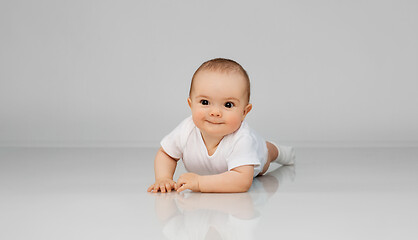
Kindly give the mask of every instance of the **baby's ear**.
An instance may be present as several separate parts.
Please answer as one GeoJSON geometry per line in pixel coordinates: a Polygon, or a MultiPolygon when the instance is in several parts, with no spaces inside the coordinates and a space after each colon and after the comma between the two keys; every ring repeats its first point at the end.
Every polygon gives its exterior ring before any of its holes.
{"type": "Polygon", "coordinates": [[[191,99],[190,96],[187,100],[189,106],[191,109],[191,99]]]}
{"type": "Polygon", "coordinates": [[[249,112],[250,112],[252,108],[252,104],[249,103],[244,109],[243,117],[242,120],[244,120],[244,119],[249,112]]]}

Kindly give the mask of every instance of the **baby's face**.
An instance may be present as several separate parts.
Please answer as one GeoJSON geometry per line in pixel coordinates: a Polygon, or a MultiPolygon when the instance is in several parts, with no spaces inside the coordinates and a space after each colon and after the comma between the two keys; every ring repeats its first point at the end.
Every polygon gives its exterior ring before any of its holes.
{"type": "Polygon", "coordinates": [[[222,73],[217,71],[203,70],[196,75],[193,84],[191,95],[188,100],[189,105],[191,108],[193,120],[195,124],[201,131],[203,135],[214,137],[222,137],[235,131],[239,128],[246,115],[251,109],[252,105],[248,103],[246,84],[245,79],[238,73],[222,73]]]}

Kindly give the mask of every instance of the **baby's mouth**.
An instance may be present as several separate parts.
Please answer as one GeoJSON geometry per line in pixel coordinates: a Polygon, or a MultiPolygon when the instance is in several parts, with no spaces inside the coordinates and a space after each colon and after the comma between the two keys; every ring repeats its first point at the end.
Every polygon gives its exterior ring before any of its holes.
{"type": "Polygon", "coordinates": [[[214,122],[207,120],[205,121],[211,124],[219,125],[223,123],[221,122],[214,122]]]}

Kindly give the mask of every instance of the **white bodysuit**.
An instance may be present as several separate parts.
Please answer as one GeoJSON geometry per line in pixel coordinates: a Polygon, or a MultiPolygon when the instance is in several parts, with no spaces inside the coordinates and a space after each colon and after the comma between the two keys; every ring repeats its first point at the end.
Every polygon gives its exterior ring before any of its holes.
{"type": "Polygon", "coordinates": [[[233,133],[227,135],[222,139],[213,155],[209,156],[200,131],[196,126],[190,116],[184,120],[169,134],[162,139],[161,145],[165,152],[170,156],[177,159],[181,158],[187,171],[202,175],[209,175],[222,173],[243,165],[254,165],[254,177],[256,177],[262,170],[267,161],[268,153],[266,141],[253,130],[248,125],[244,120],[239,129],[233,133]]]}

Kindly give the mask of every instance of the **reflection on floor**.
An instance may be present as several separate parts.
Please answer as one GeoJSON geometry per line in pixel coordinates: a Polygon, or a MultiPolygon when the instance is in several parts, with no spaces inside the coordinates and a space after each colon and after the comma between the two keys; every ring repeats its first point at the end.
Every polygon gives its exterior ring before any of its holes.
{"type": "MultiPolygon", "coordinates": [[[[149,193],[145,191],[153,181],[153,159],[157,149],[135,148],[0,148],[0,230],[0,239],[221,239],[257,239],[262,238],[307,239],[418,239],[418,231],[415,225],[418,221],[418,211],[416,205],[418,201],[418,148],[307,148],[297,149],[297,164],[293,167],[284,167],[277,164],[265,176],[254,179],[253,185],[248,193],[232,194],[204,194],[187,191],[183,193],[149,193]]],[[[180,164],[175,179],[186,170],[180,164]]]]}
{"type": "Polygon", "coordinates": [[[230,194],[204,194],[189,192],[182,194],[173,193],[163,194],[155,194],[155,208],[157,217],[163,225],[163,230],[164,236],[168,239],[209,239],[246,239],[256,239],[259,222],[261,216],[262,208],[267,205],[269,198],[276,193],[280,182],[294,178],[294,166],[282,166],[269,174],[255,179],[252,186],[252,190],[246,193],[230,194]]]}

